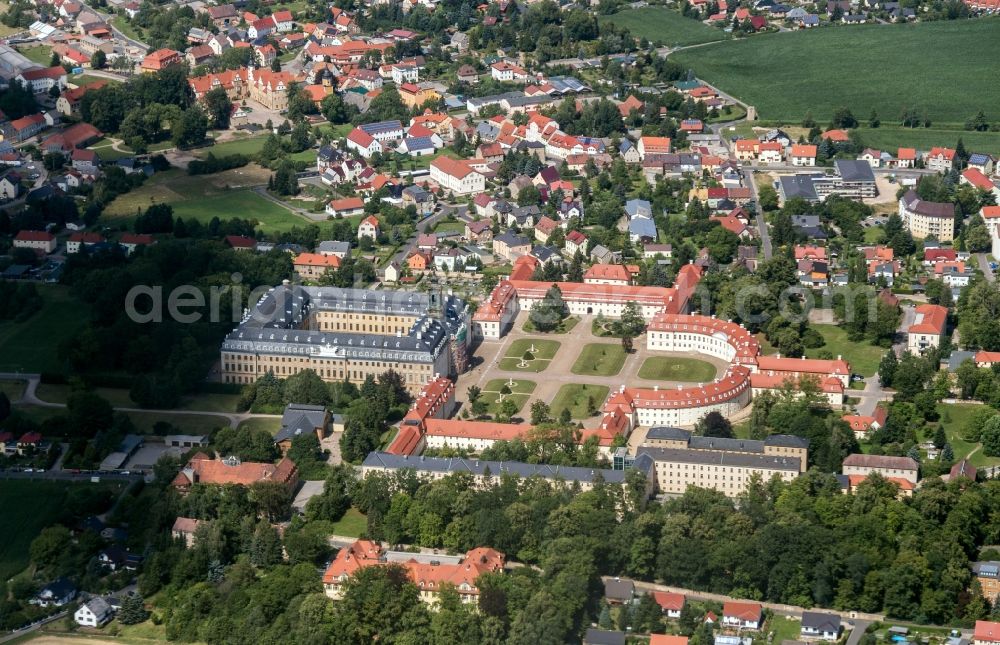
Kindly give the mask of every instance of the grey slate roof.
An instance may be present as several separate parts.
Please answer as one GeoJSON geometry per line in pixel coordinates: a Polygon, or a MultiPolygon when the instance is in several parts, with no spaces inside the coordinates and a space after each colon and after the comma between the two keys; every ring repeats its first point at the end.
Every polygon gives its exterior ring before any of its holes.
{"type": "Polygon", "coordinates": [[[277,442],[292,439],[296,436],[313,432],[315,428],[325,426],[326,410],[324,406],[291,403],[287,405],[283,413],[280,429],[273,439],[277,442]]]}
{"type": "Polygon", "coordinates": [[[837,615],[820,612],[808,611],[804,611],[802,615],[801,624],[803,628],[807,628],[822,632],[838,633],[840,629],[841,618],[837,615]]]}
{"type": "Polygon", "coordinates": [[[583,642],[588,645],[624,645],[626,642],[626,636],[624,632],[609,631],[596,628],[589,628],[585,634],[583,642]]]}
{"type": "Polygon", "coordinates": [[[526,478],[536,476],[546,479],[559,479],[569,482],[593,482],[599,474],[606,483],[620,484],[625,481],[626,472],[613,470],[525,463],[512,461],[504,462],[457,458],[409,457],[382,452],[372,451],[364,461],[362,467],[383,468],[393,470],[412,469],[418,472],[437,473],[453,473],[464,472],[482,476],[487,470],[495,477],[505,473],[526,478]]]}
{"type": "Polygon", "coordinates": [[[816,192],[813,180],[813,175],[805,174],[795,174],[797,175],[781,176],[780,181],[781,192],[785,200],[798,197],[811,201],[818,201],[818,196],[816,192]]]}
{"type": "Polygon", "coordinates": [[[343,241],[321,241],[317,247],[317,253],[342,254],[349,253],[351,247],[349,242],[343,241]]]}
{"type": "Polygon", "coordinates": [[[859,160],[837,159],[835,162],[835,166],[839,175],[844,181],[855,182],[875,182],[875,177],[871,166],[867,161],[859,160]]]}
{"type": "MultiPolygon", "coordinates": [[[[638,450],[639,456],[647,455],[655,461],[667,461],[705,465],[716,465],[791,471],[796,472],[800,470],[801,464],[798,459],[743,452],[736,453],[713,450],[681,449],[641,446],[638,450]]],[[[638,456],[635,463],[638,468],[639,463],[638,456]]]]}
{"type": "Polygon", "coordinates": [[[653,427],[649,429],[645,438],[649,439],[683,441],[689,441],[693,433],[689,431],[674,427],[653,427]]]}
{"type": "Polygon", "coordinates": [[[604,584],[605,590],[605,597],[612,600],[623,601],[631,600],[635,594],[635,587],[634,582],[630,580],[612,579],[607,579],[604,584]]]}

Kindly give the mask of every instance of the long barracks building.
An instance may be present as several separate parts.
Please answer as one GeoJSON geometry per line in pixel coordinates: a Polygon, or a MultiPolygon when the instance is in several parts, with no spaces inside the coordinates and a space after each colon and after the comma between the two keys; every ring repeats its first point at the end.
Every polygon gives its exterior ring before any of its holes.
{"type": "Polygon", "coordinates": [[[470,311],[465,302],[450,295],[291,285],[287,282],[266,294],[223,341],[221,352],[222,379],[225,383],[248,384],[269,372],[281,379],[311,368],[326,382],[349,380],[360,385],[368,375],[378,376],[391,368],[401,374],[408,390],[415,393],[438,376],[459,374],[467,369],[470,311]]]}

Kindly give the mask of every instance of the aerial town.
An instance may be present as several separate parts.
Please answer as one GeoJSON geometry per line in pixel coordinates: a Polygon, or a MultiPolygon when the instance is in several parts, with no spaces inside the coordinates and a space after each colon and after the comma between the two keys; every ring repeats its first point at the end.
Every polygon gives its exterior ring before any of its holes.
{"type": "Polygon", "coordinates": [[[683,645],[1000,645],[1000,96],[1000,0],[598,0],[369,0],[333,3],[322,0],[0,0],[0,643],[304,643],[683,645]]]}

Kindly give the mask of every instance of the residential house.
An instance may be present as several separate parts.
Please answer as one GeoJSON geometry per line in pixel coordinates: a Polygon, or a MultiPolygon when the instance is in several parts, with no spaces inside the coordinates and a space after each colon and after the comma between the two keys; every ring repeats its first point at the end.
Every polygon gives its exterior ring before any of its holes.
{"type": "Polygon", "coordinates": [[[34,68],[23,71],[16,78],[21,84],[30,88],[35,95],[39,95],[46,94],[51,91],[53,87],[57,87],[60,91],[65,89],[67,81],[67,71],[61,66],[55,66],[44,68],[34,68]]]}
{"type": "Polygon", "coordinates": [[[762,622],[762,607],[759,603],[732,601],[724,602],[722,623],[724,627],[734,628],[740,630],[756,630],[760,629],[762,622]]]}
{"type": "Polygon", "coordinates": [[[346,144],[347,148],[357,151],[359,155],[366,159],[371,158],[374,154],[383,152],[383,148],[380,141],[359,127],[355,127],[346,137],[346,144]]]}
{"type": "Polygon", "coordinates": [[[800,637],[804,640],[813,640],[836,641],[839,639],[841,630],[841,619],[839,615],[812,611],[804,611],[802,615],[800,629],[800,637]]]}
{"type": "Polygon", "coordinates": [[[852,454],[845,459],[842,466],[842,474],[849,476],[853,475],[865,477],[875,472],[888,479],[899,479],[915,485],[918,480],[919,464],[914,460],[908,457],[900,457],[879,455],[857,454],[852,454]]]}
{"type": "Polygon", "coordinates": [[[74,232],[68,239],[66,245],[66,254],[76,254],[85,248],[100,244],[104,244],[106,241],[103,235],[95,232],[74,232]]]}
{"type": "Polygon", "coordinates": [[[114,613],[110,604],[102,598],[96,596],[81,604],[74,614],[74,620],[79,626],[95,628],[101,627],[112,620],[114,613]]]}
{"type": "Polygon", "coordinates": [[[466,222],[465,226],[464,237],[468,240],[483,245],[489,244],[492,245],[493,236],[491,220],[482,220],[466,222]]]}
{"type": "Polygon", "coordinates": [[[995,645],[1000,642],[1000,622],[977,620],[975,624],[973,635],[973,645],[995,645]]]}
{"type": "MultiPolygon", "coordinates": [[[[286,455],[296,437],[304,435],[314,435],[320,442],[325,438],[329,430],[332,417],[324,406],[290,403],[284,409],[279,430],[274,437],[274,443],[281,450],[282,454],[286,455]]],[[[343,423],[341,419],[340,424],[340,431],[343,431],[343,423]]]]}
{"type": "Polygon", "coordinates": [[[639,139],[636,147],[641,159],[645,160],[647,156],[661,154],[669,154],[671,151],[671,139],[667,137],[642,136],[639,139]]]}
{"type": "Polygon", "coordinates": [[[253,462],[244,462],[236,457],[228,457],[220,459],[212,459],[200,452],[194,455],[170,484],[182,495],[187,494],[193,484],[214,485],[234,484],[248,486],[261,481],[270,481],[280,483],[293,490],[298,482],[298,470],[294,462],[286,457],[280,460],[278,464],[253,462]]]}
{"type": "Polygon", "coordinates": [[[626,641],[626,634],[622,632],[605,630],[597,628],[588,628],[583,639],[583,645],[625,645],[626,641]]]}
{"type": "Polygon", "coordinates": [[[630,605],[635,598],[636,592],[634,581],[630,580],[623,580],[619,578],[608,578],[604,583],[604,597],[609,604],[616,605],[630,605]]]}
{"type": "Polygon", "coordinates": [[[619,264],[594,264],[588,268],[583,277],[586,284],[598,284],[624,286],[628,286],[632,284],[632,274],[627,267],[619,264]]]}
{"type": "Polygon", "coordinates": [[[380,224],[377,218],[373,215],[369,215],[360,222],[358,226],[358,237],[359,241],[363,237],[368,237],[373,240],[377,239],[380,232],[380,224]]]}
{"type": "Polygon", "coordinates": [[[225,237],[225,242],[232,248],[237,251],[249,251],[256,250],[257,246],[257,240],[246,236],[229,235],[225,237]]]}
{"type": "Polygon", "coordinates": [[[14,248],[25,248],[34,250],[37,254],[48,254],[54,252],[57,247],[57,241],[54,235],[46,231],[21,230],[15,236],[13,242],[14,248]]]}
{"type": "Polygon", "coordinates": [[[531,250],[531,240],[526,237],[507,231],[494,237],[492,246],[494,254],[508,261],[512,261],[522,255],[527,255],[531,250]]]}
{"type": "Polygon", "coordinates": [[[468,161],[454,159],[445,156],[441,156],[432,161],[430,167],[430,178],[440,186],[443,190],[448,191],[456,195],[465,195],[484,192],[485,188],[485,176],[472,168],[468,161]]]}
{"type": "Polygon", "coordinates": [[[173,538],[179,540],[184,540],[186,548],[190,548],[194,546],[195,540],[195,535],[199,525],[201,524],[201,520],[184,517],[177,517],[173,525],[171,533],[173,538]]]}
{"type": "Polygon", "coordinates": [[[164,48],[155,51],[147,55],[140,64],[141,71],[148,73],[158,72],[171,65],[180,64],[183,60],[180,53],[174,50],[164,48]]]}
{"type": "MultiPolygon", "coordinates": [[[[332,217],[339,217],[346,218],[364,214],[364,201],[359,197],[349,197],[330,201],[325,208],[325,212],[332,217]]],[[[359,228],[359,236],[360,234],[360,226],[359,228]]]]}
{"type": "Polygon", "coordinates": [[[125,232],[121,236],[118,242],[125,250],[127,256],[130,256],[138,247],[147,247],[155,244],[155,240],[151,234],[138,234],[125,232]]]}
{"type": "Polygon", "coordinates": [[[663,612],[668,618],[675,619],[679,618],[686,602],[686,596],[679,593],[657,591],[653,593],[653,597],[663,612]]]}
{"type": "Polygon", "coordinates": [[[585,234],[580,231],[575,230],[567,233],[565,239],[564,251],[567,256],[572,257],[578,252],[583,255],[587,255],[587,247],[588,239],[585,234]]]}
{"type": "Polygon", "coordinates": [[[918,156],[916,149],[912,148],[898,148],[896,159],[896,167],[902,169],[911,168],[915,167],[918,156]]]}
{"type": "Polygon", "coordinates": [[[38,594],[30,600],[30,604],[35,604],[44,607],[60,607],[70,603],[76,597],[78,592],[76,586],[65,577],[60,577],[44,586],[38,594]]]}
{"type": "Polygon", "coordinates": [[[954,239],[955,221],[956,212],[954,204],[931,202],[921,199],[915,190],[910,189],[899,199],[899,213],[904,225],[915,238],[921,239],[929,237],[933,237],[940,242],[949,242],[954,239]]]}
{"type": "Polygon", "coordinates": [[[933,147],[925,158],[925,167],[931,170],[943,173],[949,172],[952,168],[955,157],[955,150],[941,147],[933,147]]]}
{"type": "Polygon", "coordinates": [[[791,165],[807,167],[816,166],[817,146],[808,144],[796,144],[791,146],[789,158],[791,165]]]}
{"type": "Polygon", "coordinates": [[[558,223],[547,216],[542,216],[534,226],[534,233],[535,239],[544,244],[548,242],[549,238],[555,230],[559,227],[558,223]]]}
{"type": "Polygon", "coordinates": [[[946,338],[948,309],[938,305],[924,304],[916,307],[914,321],[907,330],[908,341],[907,348],[914,353],[921,353],[928,348],[940,346],[942,339],[946,338]]]}
{"type": "Polygon", "coordinates": [[[321,241],[316,248],[316,253],[327,256],[334,256],[338,257],[342,260],[350,256],[351,247],[349,242],[343,241],[321,241]]]}
{"type": "Polygon", "coordinates": [[[316,253],[300,253],[293,258],[293,269],[302,279],[311,281],[320,279],[330,269],[338,269],[341,265],[341,258],[335,255],[323,255],[316,253]]]}

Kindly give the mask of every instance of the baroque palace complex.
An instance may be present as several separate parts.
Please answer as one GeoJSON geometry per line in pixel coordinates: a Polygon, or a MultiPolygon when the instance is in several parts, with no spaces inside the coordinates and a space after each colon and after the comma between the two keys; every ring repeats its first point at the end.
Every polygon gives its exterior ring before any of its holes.
{"type": "Polygon", "coordinates": [[[616,387],[599,407],[599,424],[577,432],[580,443],[594,437],[600,450],[615,466],[599,474],[602,481],[624,483],[627,469],[645,472],[649,494],[679,494],[691,485],[715,489],[734,497],[742,492],[752,477],[791,479],[806,471],[808,441],[789,435],[773,435],[762,441],[697,437],[687,430],[712,411],[730,418],[746,408],[756,393],[793,386],[804,377],[814,381],[831,404],[841,405],[852,372],[846,361],[762,356],[755,336],[738,324],[689,312],[702,271],[694,264],[682,267],[673,288],[639,287],[615,284],[561,283],[530,281],[535,261],[527,255],[516,260],[510,279],[502,280],[473,315],[466,303],[454,295],[281,285],[264,296],[222,344],[223,379],[230,383],[249,383],[270,371],[281,379],[310,368],[327,381],[349,380],[358,384],[391,368],[400,372],[416,399],[387,450],[370,454],[363,464],[362,475],[410,468],[431,479],[465,471],[482,485],[506,473],[555,479],[589,488],[599,475],[592,469],[421,456],[425,449],[450,448],[477,453],[500,441],[525,438],[533,428],[531,424],[454,419],[457,376],[469,370],[469,347],[474,337],[485,342],[502,342],[520,311],[528,310],[556,283],[572,314],[618,317],[627,303],[636,302],[647,322],[646,351],[702,356],[727,364],[722,373],[711,382],[670,387],[631,387],[626,383],[616,387]],[[620,447],[636,428],[646,428],[645,440],[631,449],[620,447]]]}

